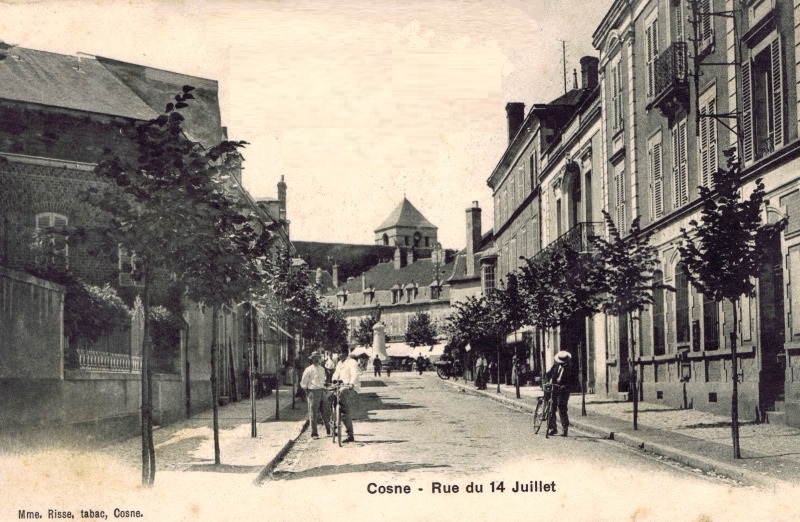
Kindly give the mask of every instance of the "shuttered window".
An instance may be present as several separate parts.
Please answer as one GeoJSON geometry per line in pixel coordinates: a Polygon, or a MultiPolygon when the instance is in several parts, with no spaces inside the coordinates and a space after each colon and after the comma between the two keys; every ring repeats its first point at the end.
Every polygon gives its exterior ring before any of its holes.
{"type": "Polygon", "coordinates": [[[621,233],[627,229],[626,218],[626,206],[625,173],[624,162],[620,162],[614,169],[615,202],[616,216],[616,224],[621,233]]]}
{"type": "Polygon", "coordinates": [[[717,120],[710,115],[716,114],[716,109],[715,88],[711,94],[702,95],[700,102],[699,135],[698,159],[699,163],[700,184],[705,187],[709,188],[713,188],[713,179],[718,167],[717,126],[717,120]]]}
{"type": "Polygon", "coordinates": [[[658,19],[654,17],[652,20],[648,21],[645,30],[645,47],[646,69],[646,84],[647,96],[651,98],[655,95],[655,63],[658,53],[658,19]]]}
{"type": "Polygon", "coordinates": [[[700,49],[703,50],[708,47],[713,43],[714,37],[713,24],[712,5],[711,0],[700,0],[698,7],[698,15],[699,23],[697,27],[698,35],[698,39],[700,43],[700,49]]]}
{"type": "Polygon", "coordinates": [[[718,303],[712,299],[708,299],[704,294],[703,299],[703,323],[704,333],[703,337],[705,350],[715,350],[719,348],[719,318],[718,303]]]}
{"type": "Polygon", "coordinates": [[[649,161],[651,192],[651,216],[653,220],[658,219],[664,215],[663,192],[663,162],[661,136],[660,134],[650,140],[649,147],[649,161]]]}
{"type": "Polygon", "coordinates": [[[676,124],[672,131],[673,188],[674,204],[676,209],[681,207],[688,202],[688,176],[687,153],[686,118],[676,124]]]}
{"type": "Polygon", "coordinates": [[[612,113],[612,130],[618,130],[622,128],[623,124],[622,105],[623,102],[622,89],[621,64],[619,62],[611,68],[611,81],[612,113]]]}
{"type": "Polygon", "coordinates": [[[774,152],[785,144],[786,118],[784,103],[785,94],[783,72],[783,54],[780,36],[775,34],[771,41],[742,65],[742,121],[743,157],[745,164],[751,163],[774,152]]]}

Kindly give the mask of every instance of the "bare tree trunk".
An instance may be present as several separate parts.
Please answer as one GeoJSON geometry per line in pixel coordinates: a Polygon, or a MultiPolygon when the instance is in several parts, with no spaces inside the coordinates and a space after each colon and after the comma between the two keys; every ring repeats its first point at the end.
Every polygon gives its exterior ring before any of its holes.
{"type": "Polygon", "coordinates": [[[255,308],[251,303],[250,310],[251,315],[250,320],[250,331],[251,347],[249,361],[249,389],[251,408],[251,438],[257,438],[257,416],[255,390],[255,376],[254,372],[255,362],[256,341],[255,332],[255,308]]]}
{"type": "Polygon", "coordinates": [[[142,306],[144,318],[144,325],[142,335],[141,395],[142,409],[141,422],[142,446],[142,485],[149,488],[154,484],[155,470],[155,458],[153,438],[152,405],[152,378],[151,361],[152,345],[150,341],[150,324],[149,307],[151,276],[148,265],[145,269],[145,285],[142,294],[142,306]]]}
{"type": "Polygon", "coordinates": [[[638,430],[638,403],[639,397],[636,364],[636,347],[635,330],[634,326],[636,320],[632,312],[628,314],[629,320],[629,337],[630,341],[629,358],[630,392],[633,398],[633,426],[634,430],[638,430]]]}
{"type": "Polygon", "coordinates": [[[210,377],[212,397],[212,412],[213,426],[214,448],[214,458],[216,466],[221,463],[220,455],[219,432],[218,403],[219,398],[217,376],[218,326],[218,308],[215,304],[212,308],[212,338],[210,359],[211,369],[211,377],[210,377]]]}
{"type": "Polygon", "coordinates": [[[515,338],[514,357],[514,367],[512,370],[516,377],[515,382],[515,386],[516,398],[519,399],[521,398],[520,387],[520,374],[519,370],[520,366],[517,351],[517,327],[514,334],[515,338]]]}
{"type": "Polygon", "coordinates": [[[731,364],[733,377],[732,381],[731,416],[732,439],[733,447],[733,455],[735,459],[741,459],[739,435],[738,395],[738,382],[739,378],[737,352],[738,324],[738,312],[737,308],[739,300],[737,299],[732,301],[733,309],[733,328],[730,335],[731,347],[731,364]]]}
{"type": "Polygon", "coordinates": [[[280,355],[280,343],[277,343],[276,350],[276,368],[275,391],[275,419],[276,421],[280,420],[280,403],[279,399],[280,377],[280,370],[281,366],[280,355]]]}
{"type": "MultiPolygon", "coordinates": [[[[578,347],[579,379],[581,391],[581,416],[587,416],[586,407],[586,384],[583,376],[584,371],[583,347],[580,343],[578,347]]],[[[585,339],[583,342],[586,343],[585,339]]]]}

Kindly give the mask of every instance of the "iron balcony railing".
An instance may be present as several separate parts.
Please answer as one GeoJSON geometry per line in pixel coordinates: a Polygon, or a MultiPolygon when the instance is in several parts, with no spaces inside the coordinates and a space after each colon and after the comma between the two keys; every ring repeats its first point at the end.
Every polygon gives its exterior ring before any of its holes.
{"type": "Polygon", "coordinates": [[[604,222],[581,222],[576,225],[560,236],[533,257],[543,256],[562,248],[569,248],[578,253],[585,253],[595,251],[592,239],[603,235],[604,222]]]}
{"type": "Polygon", "coordinates": [[[685,84],[688,80],[688,71],[687,48],[686,42],[675,42],[658,56],[654,62],[654,98],[660,98],[667,91],[673,88],[678,84],[685,84]]]}

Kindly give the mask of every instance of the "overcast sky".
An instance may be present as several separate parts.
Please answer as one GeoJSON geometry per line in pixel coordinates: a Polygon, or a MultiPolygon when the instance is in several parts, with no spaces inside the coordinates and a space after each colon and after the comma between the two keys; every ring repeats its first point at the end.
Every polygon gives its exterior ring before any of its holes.
{"type": "Polygon", "coordinates": [[[446,1],[341,0],[337,1],[112,1],[4,0],[0,20],[0,40],[30,48],[67,54],[82,52],[218,80],[224,122],[232,139],[246,140],[244,184],[255,197],[276,196],[276,184],[283,175],[288,186],[288,210],[293,240],[372,243],[374,230],[405,195],[439,230],[439,238],[445,248],[463,248],[465,241],[465,209],[476,199],[484,210],[484,232],[492,225],[491,191],[485,183],[508,143],[505,110],[506,102],[542,103],[563,94],[562,39],[566,44],[569,87],[582,55],[597,55],[590,38],[613,0],[446,1]]]}

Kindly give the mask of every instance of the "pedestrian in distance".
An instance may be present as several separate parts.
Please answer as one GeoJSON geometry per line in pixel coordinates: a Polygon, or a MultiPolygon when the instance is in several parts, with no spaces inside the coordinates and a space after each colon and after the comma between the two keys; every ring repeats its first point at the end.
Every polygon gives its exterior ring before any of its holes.
{"type": "MultiPolygon", "coordinates": [[[[568,411],[568,404],[571,388],[576,380],[571,362],[572,357],[569,351],[561,350],[555,355],[553,364],[550,369],[546,372],[545,377],[552,384],[551,391],[554,408],[558,414],[562,429],[561,436],[566,437],[568,433],[569,422],[568,411]]],[[[558,433],[556,425],[555,415],[551,415],[548,427],[548,435],[555,435],[558,433]]]]}
{"type": "Polygon", "coordinates": [[[476,359],[475,368],[475,384],[477,389],[482,390],[486,389],[486,382],[487,362],[483,354],[484,353],[480,353],[476,359]]]}
{"type": "Polygon", "coordinates": [[[321,364],[322,360],[322,356],[317,352],[314,352],[310,355],[311,363],[304,371],[300,382],[301,388],[305,390],[308,406],[308,415],[311,428],[311,439],[319,439],[318,426],[320,414],[325,425],[326,433],[330,435],[329,414],[328,407],[324,398],[324,392],[326,379],[325,370],[321,364]]]}
{"type": "Polygon", "coordinates": [[[374,375],[376,377],[381,377],[382,361],[381,363],[380,357],[376,355],[373,361],[374,375]]]}
{"type": "Polygon", "coordinates": [[[419,354],[416,360],[416,364],[419,375],[423,375],[422,374],[426,366],[426,361],[422,354],[419,354]]]}
{"type": "Polygon", "coordinates": [[[347,443],[354,442],[354,432],[352,420],[353,413],[360,389],[360,371],[359,364],[356,358],[348,357],[348,349],[345,345],[341,350],[339,361],[332,377],[332,383],[340,382],[347,387],[341,391],[339,398],[342,412],[342,420],[345,426],[347,434],[347,438],[342,441],[347,443]]]}
{"type": "Polygon", "coordinates": [[[336,360],[331,352],[327,352],[327,355],[325,359],[324,366],[325,371],[326,375],[326,384],[330,384],[332,376],[336,366],[336,360]]]}

